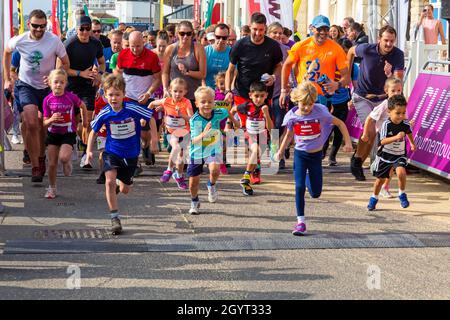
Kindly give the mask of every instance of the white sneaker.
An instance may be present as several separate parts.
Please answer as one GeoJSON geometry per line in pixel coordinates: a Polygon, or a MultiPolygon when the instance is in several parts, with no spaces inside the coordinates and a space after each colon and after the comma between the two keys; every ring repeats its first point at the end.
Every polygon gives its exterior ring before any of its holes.
{"type": "Polygon", "coordinates": [[[216,202],[218,197],[218,193],[217,190],[216,185],[212,185],[212,186],[207,185],[208,191],[208,200],[210,203],[214,203],[216,202]]]}
{"type": "Polygon", "coordinates": [[[54,199],[56,196],[56,188],[53,188],[49,186],[46,190],[45,198],[50,199],[54,199]]]}
{"type": "Polygon", "coordinates": [[[87,162],[86,163],[87,154],[84,154],[81,159],[80,164],[80,168],[85,169],[91,169],[93,168],[91,164],[87,162]]]}
{"type": "Polygon", "coordinates": [[[395,197],[389,192],[390,191],[382,187],[380,191],[380,195],[385,198],[391,198],[395,197]]]}
{"type": "Polygon", "coordinates": [[[14,144],[21,144],[22,142],[21,138],[19,138],[21,137],[17,135],[13,135],[11,139],[11,142],[14,144]]]}
{"type": "Polygon", "coordinates": [[[200,201],[191,201],[191,207],[189,211],[189,214],[196,215],[200,214],[199,213],[200,203],[200,201]]]}

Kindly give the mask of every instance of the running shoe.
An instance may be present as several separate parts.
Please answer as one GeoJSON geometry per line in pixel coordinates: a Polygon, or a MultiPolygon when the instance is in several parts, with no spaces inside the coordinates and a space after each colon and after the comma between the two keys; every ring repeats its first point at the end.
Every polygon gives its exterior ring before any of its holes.
{"type": "Polygon", "coordinates": [[[220,173],[223,175],[228,175],[228,171],[226,165],[227,164],[220,164],[220,173]]]}
{"type": "Polygon", "coordinates": [[[96,180],[96,183],[99,184],[105,184],[106,180],[105,174],[103,171],[96,180]]]}
{"type": "Polygon", "coordinates": [[[385,198],[392,198],[394,197],[390,192],[389,190],[384,188],[383,186],[380,191],[380,195],[385,198]]]}
{"type": "Polygon", "coordinates": [[[111,221],[112,226],[111,229],[112,235],[118,235],[122,233],[122,227],[121,222],[119,218],[115,218],[111,219],[111,221]]]}
{"type": "Polygon", "coordinates": [[[188,186],[186,182],[184,177],[182,176],[178,178],[173,177],[177,184],[179,189],[185,190],[188,189],[188,186]]]}
{"type": "Polygon", "coordinates": [[[82,156],[81,160],[80,161],[80,168],[85,169],[91,169],[93,168],[91,164],[87,162],[86,163],[86,158],[87,156],[85,152],[82,156]]]}
{"type": "Polygon", "coordinates": [[[160,178],[160,182],[165,183],[169,181],[171,176],[172,176],[172,172],[171,170],[167,170],[165,171],[164,171],[162,176],[160,178]]]}
{"type": "Polygon", "coordinates": [[[218,194],[217,190],[216,185],[207,185],[208,193],[208,201],[211,203],[215,203],[217,201],[218,195],[218,194]]]}
{"type": "Polygon", "coordinates": [[[401,205],[402,208],[405,208],[409,207],[410,204],[407,197],[406,193],[402,193],[399,197],[399,198],[401,205]]]}
{"type": "Polygon", "coordinates": [[[42,170],[41,172],[40,167],[33,167],[32,170],[32,174],[31,181],[34,183],[39,183],[43,181],[43,176],[41,174],[42,170]]]}
{"type": "Polygon", "coordinates": [[[13,135],[11,139],[11,142],[14,144],[20,144],[22,143],[20,138],[21,137],[17,135],[13,135]]]}
{"type": "Polygon", "coordinates": [[[189,211],[189,214],[196,215],[200,214],[199,213],[200,203],[200,201],[191,201],[191,207],[189,211]]]}
{"type": "Polygon", "coordinates": [[[370,197],[369,202],[367,207],[368,211],[372,211],[376,209],[376,204],[377,206],[378,199],[374,198],[375,197],[370,197]]]}
{"type": "Polygon", "coordinates": [[[283,160],[282,158],[279,162],[279,170],[284,170],[286,167],[284,158],[283,160]]]}
{"type": "Polygon", "coordinates": [[[26,164],[31,164],[31,159],[30,159],[28,151],[25,148],[23,151],[23,163],[26,164]]]}
{"type": "Polygon", "coordinates": [[[365,181],[366,179],[363,172],[362,164],[362,159],[353,155],[351,159],[350,170],[352,174],[358,182],[359,181],[365,181]]]}
{"type": "Polygon", "coordinates": [[[46,192],[45,197],[47,199],[54,199],[56,196],[56,188],[53,188],[49,186],[50,187],[46,188],[46,192]]]}
{"type": "Polygon", "coordinates": [[[261,179],[260,175],[261,171],[260,169],[255,169],[250,175],[250,183],[253,184],[259,184],[261,183],[261,179]]]}
{"type": "Polygon", "coordinates": [[[244,195],[249,196],[253,195],[253,190],[251,186],[250,185],[250,174],[244,174],[243,178],[241,179],[240,184],[242,188],[243,192],[244,195]]]}
{"type": "Polygon", "coordinates": [[[292,231],[292,234],[296,236],[303,236],[306,232],[306,227],[305,223],[298,223],[292,231]]]}
{"type": "Polygon", "coordinates": [[[337,161],[334,159],[329,159],[328,164],[328,166],[337,166],[337,161]]]}

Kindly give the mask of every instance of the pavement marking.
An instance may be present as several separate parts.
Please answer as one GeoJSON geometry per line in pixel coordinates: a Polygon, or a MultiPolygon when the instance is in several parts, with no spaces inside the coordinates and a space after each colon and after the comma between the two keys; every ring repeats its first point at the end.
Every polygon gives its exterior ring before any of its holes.
{"type": "Polygon", "coordinates": [[[347,234],[312,234],[302,237],[295,237],[289,234],[275,234],[264,237],[239,237],[177,236],[162,238],[132,239],[119,238],[106,240],[89,239],[81,240],[70,240],[62,239],[57,241],[53,240],[46,241],[26,240],[11,240],[6,242],[3,254],[39,254],[88,253],[111,252],[115,253],[122,252],[190,252],[213,251],[278,250],[307,249],[351,249],[384,248],[416,248],[439,247],[450,247],[450,233],[419,233],[415,234],[395,233],[347,234]]]}

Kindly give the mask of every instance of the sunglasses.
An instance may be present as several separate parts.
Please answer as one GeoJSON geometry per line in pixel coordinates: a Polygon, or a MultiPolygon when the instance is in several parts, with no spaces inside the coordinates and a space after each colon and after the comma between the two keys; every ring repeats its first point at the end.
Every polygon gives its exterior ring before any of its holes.
{"type": "Polygon", "coordinates": [[[221,40],[221,39],[225,41],[228,40],[228,36],[223,36],[215,35],[216,40],[221,40]]]}
{"type": "Polygon", "coordinates": [[[79,31],[83,32],[86,31],[91,31],[91,27],[81,27],[80,26],[79,31]]]}
{"type": "Polygon", "coordinates": [[[191,37],[193,33],[194,32],[181,32],[181,30],[178,34],[182,37],[186,36],[191,37]]]}
{"type": "Polygon", "coordinates": [[[101,30],[92,30],[93,33],[101,33],[101,30]]]}
{"type": "Polygon", "coordinates": [[[47,25],[48,24],[35,24],[31,23],[31,26],[35,29],[45,29],[47,25]]]}

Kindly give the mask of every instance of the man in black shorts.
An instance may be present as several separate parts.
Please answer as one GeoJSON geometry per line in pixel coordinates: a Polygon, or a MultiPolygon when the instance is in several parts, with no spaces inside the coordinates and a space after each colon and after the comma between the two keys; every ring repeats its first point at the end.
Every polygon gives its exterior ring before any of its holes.
{"type": "MultiPolygon", "coordinates": [[[[91,120],[94,110],[95,99],[97,87],[100,83],[101,76],[105,71],[105,60],[103,54],[103,47],[100,41],[91,36],[91,19],[86,16],[81,16],[77,22],[77,36],[70,38],[64,42],[70,62],[70,67],[68,71],[69,79],[68,90],[77,95],[86,105],[88,112],[88,119],[91,120]],[[99,64],[94,70],[95,61],[99,64]]],[[[83,128],[82,137],[87,137],[89,133],[90,129],[83,128]]]]}

